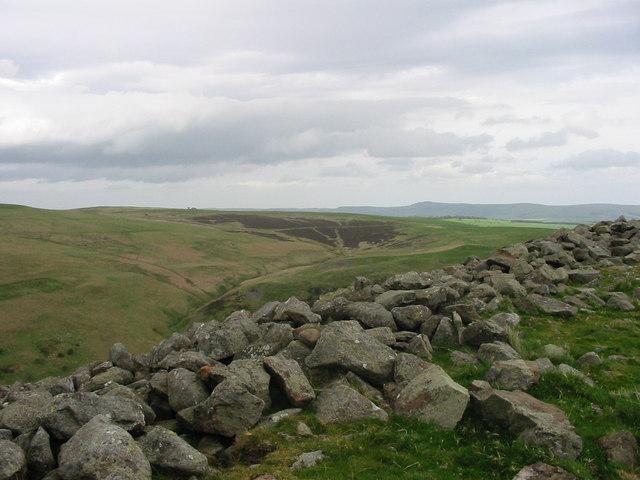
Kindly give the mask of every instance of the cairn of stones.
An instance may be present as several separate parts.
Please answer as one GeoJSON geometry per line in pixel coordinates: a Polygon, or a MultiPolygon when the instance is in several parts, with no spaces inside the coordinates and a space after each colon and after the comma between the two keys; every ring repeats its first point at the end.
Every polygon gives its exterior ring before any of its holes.
{"type": "MultiPolygon", "coordinates": [[[[369,418],[386,421],[390,412],[452,430],[468,410],[523,442],[550,449],[559,459],[578,459],[583,443],[562,410],[525,392],[539,381],[541,370],[554,369],[592,381],[578,370],[546,359],[524,360],[511,344],[520,319],[518,312],[564,318],[575,317],[579,309],[601,304],[622,310],[635,310],[638,300],[619,292],[601,293],[602,268],[640,263],[640,222],[622,219],[557,231],[546,238],[504,247],[484,258],[470,257],[462,264],[431,272],[397,274],[378,284],[359,276],[351,286],[323,295],[312,306],[293,297],[283,302],[269,302],[254,312],[236,311],[224,319],[192,324],[186,332],[173,334],[144,354],[130,354],[121,342],[110,348],[108,359],[81,366],[69,377],[50,377],[31,384],[20,382],[0,387],[0,479],[150,479],[153,471],[183,477],[206,477],[235,459],[235,438],[257,426],[271,426],[286,417],[310,410],[323,425],[369,418]],[[473,381],[467,389],[454,381],[431,357],[435,348],[450,348],[453,363],[490,363],[487,377],[473,381]],[[570,283],[580,293],[558,300],[552,296],[565,291],[570,283]],[[455,349],[456,345],[471,347],[472,354],[455,349]]],[[[539,472],[560,475],[558,468],[542,464],[526,466],[517,478],[546,478],[539,472]]],[[[612,432],[613,439],[601,438],[602,448],[623,438],[635,446],[635,438],[627,432],[612,432]]],[[[292,468],[303,466],[319,452],[305,452],[292,468]]],[[[584,362],[599,362],[597,353],[586,354],[584,362]]],[[[300,436],[312,435],[307,425],[299,424],[300,436]]],[[[549,357],[556,358],[558,346],[547,345],[549,357]]],[[[628,461],[637,461],[633,450],[628,461]]]]}

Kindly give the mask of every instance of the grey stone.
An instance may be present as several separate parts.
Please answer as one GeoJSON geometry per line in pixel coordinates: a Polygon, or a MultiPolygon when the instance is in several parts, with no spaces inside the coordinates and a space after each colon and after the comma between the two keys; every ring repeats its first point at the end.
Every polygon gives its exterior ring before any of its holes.
{"type": "Polygon", "coordinates": [[[315,466],[321,461],[325,459],[325,456],[321,450],[316,451],[303,453],[299,455],[291,466],[291,470],[293,471],[301,469],[308,468],[315,466]]]}
{"type": "Polygon", "coordinates": [[[211,392],[197,374],[184,368],[177,368],[168,373],[168,402],[172,409],[176,412],[189,407],[197,405],[207,399],[211,392]]]}
{"type": "Polygon", "coordinates": [[[367,329],[367,333],[378,341],[383,344],[391,347],[395,344],[397,340],[396,336],[392,330],[388,327],[380,327],[376,328],[367,329]]]}
{"type": "Polygon", "coordinates": [[[472,399],[475,407],[484,420],[501,426],[507,429],[521,441],[528,444],[543,447],[547,447],[560,458],[575,459],[579,456],[582,450],[582,440],[575,432],[563,411],[553,405],[542,402],[521,391],[507,391],[491,389],[472,393],[472,399]]]}
{"type": "Polygon", "coordinates": [[[538,368],[541,373],[551,371],[555,368],[553,364],[549,358],[543,357],[544,358],[539,358],[535,360],[535,362],[538,366],[538,368]]]}
{"type": "Polygon", "coordinates": [[[459,315],[463,321],[464,324],[467,325],[475,321],[482,320],[476,309],[475,304],[471,301],[461,301],[453,304],[448,305],[442,308],[442,313],[453,318],[455,314],[459,315]]]}
{"type": "Polygon", "coordinates": [[[271,407],[271,401],[269,392],[270,376],[264,368],[262,359],[243,359],[239,360],[234,360],[227,368],[228,380],[239,384],[251,393],[264,401],[265,408],[271,407]]]}
{"type": "Polygon", "coordinates": [[[315,403],[316,415],[319,421],[324,425],[336,423],[344,423],[367,418],[378,419],[384,421],[388,419],[387,413],[365,397],[352,388],[342,384],[338,384],[328,390],[323,391],[318,397],[315,403]]]}
{"type": "Polygon", "coordinates": [[[484,378],[495,388],[511,390],[526,390],[539,382],[539,370],[532,368],[531,364],[521,359],[505,360],[493,362],[490,369],[484,378]]]}
{"type": "Polygon", "coordinates": [[[552,466],[541,462],[536,463],[525,467],[520,470],[513,480],[579,480],[574,475],[559,467],[552,466]]]}
{"type": "Polygon", "coordinates": [[[291,417],[298,415],[303,412],[301,408],[288,408],[262,417],[259,422],[259,425],[268,428],[273,427],[279,424],[283,419],[291,417]]]}
{"type": "Polygon", "coordinates": [[[201,367],[214,364],[217,362],[200,352],[194,351],[172,351],[159,363],[159,367],[168,371],[179,368],[186,369],[196,373],[201,367]]]}
{"type": "Polygon", "coordinates": [[[609,298],[606,303],[607,306],[614,309],[622,311],[634,311],[636,308],[626,294],[622,292],[612,292],[609,298]]]}
{"type": "Polygon", "coordinates": [[[570,375],[576,377],[580,379],[591,386],[595,385],[595,382],[589,377],[573,367],[569,365],[565,364],[561,364],[556,368],[565,375],[570,375]]]}
{"type": "Polygon", "coordinates": [[[85,384],[82,389],[84,391],[94,391],[105,387],[110,384],[116,383],[122,385],[126,385],[132,382],[134,378],[134,376],[132,372],[119,367],[112,367],[107,370],[92,377],[90,381],[85,384]]]}
{"type": "Polygon", "coordinates": [[[314,437],[314,435],[309,426],[307,425],[303,422],[298,422],[296,429],[296,435],[305,438],[309,438],[314,437]]]}
{"type": "Polygon", "coordinates": [[[599,270],[597,270],[590,268],[585,268],[581,269],[570,270],[566,273],[568,273],[569,281],[572,283],[585,284],[598,279],[601,278],[602,274],[599,270]]]}
{"type": "Polygon", "coordinates": [[[145,425],[144,413],[139,403],[133,400],[119,396],[110,396],[106,395],[100,396],[93,392],[79,392],[70,394],[61,394],[54,397],[43,409],[44,414],[42,424],[52,436],[58,440],[65,440],[70,438],[85,424],[97,415],[102,414],[108,414],[112,422],[128,431],[141,431],[145,425]]]}
{"type": "Polygon", "coordinates": [[[398,329],[391,313],[384,306],[378,303],[370,302],[354,302],[349,304],[345,308],[345,312],[349,318],[359,321],[364,327],[372,328],[383,327],[387,327],[394,331],[398,329]]]}
{"type": "Polygon", "coordinates": [[[177,333],[173,333],[170,338],[162,341],[153,347],[149,353],[149,363],[152,368],[158,368],[161,361],[171,352],[189,348],[193,345],[189,337],[177,333]]]}
{"type": "Polygon", "coordinates": [[[156,416],[153,410],[141,396],[137,394],[128,386],[127,387],[117,384],[109,386],[102,390],[96,391],[97,394],[103,396],[117,396],[129,398],[135,402],[142,410],[146,424],[149,425],[154,423],[156,419],[156,416]]]}
{"type": "Polygon", "coordinates": [[[370,382],[380,385],[392,379],[393,367],[396,355],[394,351],[376,340],[365,332],[357,322],[349,321],[332,322],[325,327],[312,353],[306,359],[306,364],[309,368],[328,367],[336,367],[353,372],[370,382]]]}
{"type": "Polygon", "coordinates": [[[490,320],[471,323],[464,331],[462,337],[465,344],[478,347],[484,343],[491,343],[495,341],[508,341],[508,336],[506,330],[490,320]]]}
{"type": "Polygon", "coordinates": [[[543,348],[546,355],[551,358],[560,358],[568,355],[567,351],[563,348],[554,344],[546,344],[543,348]]]}
{"type": "Polygon", "coordinates": [[[410,341],[407,347],[407,352],[414,354],[426,359],[430,360],[432,356],[433,349],[429,340],[428,336],[422,334],[418,334],[410,341]]]}
{"type": "Polygon", "coordinates": [[[396,323],[400,329],[405,330],[415,331],[419,330],[421,325],[430,318],[432,314],[430,309],[426,306],[422,305],[409,305],[411,306],[400,307],[396,307],[391,310],[391,312],[396,323]]]}
{"type": "Polygon", "coordinates": [[[44,416],[43,408],[51,401],[52,397],[48,391],[31,392],[16,401],[9,404],[0,411],[0,428],[11,430],[15,435],[36,431],[41,424],[44,416]]]}
{"type": "Polygon", "coordinates": [[[19,480],[23,478],[27,468],[27,462],[23,450],[16,444],[8,440],[0,440],[0,479],[5,480],[19,480]]]}
{"type": "Polygon", "coordinates": [[[457,350],[453,350],[450,356],[452,362],[458,365],[476,365],[479,363],[479,359],[475,356],[468,353],[457,350]]]}
{"type": "Polygon", "coordinates": [[[522,358],[513,348],[512,346],[504,342],[497,341],[490,343],[484,343],[480,345],[477,353],[478,357],[483,363],[490,364],[497,360],[514,360],[522,358]]]}
{"type": "Polygon", "coordinates": [[[397,355],[394,367],[394,381],[399,384],[409,381],[419,374],[427,370],[429,363],[428,363],[415,355],[407,353],[401,353],[397,355]]]}
{"type": "Polygon", "coordinates": [[[220,360],[231,357],[245,349],[248,345],[260,337],[261,331],[258,325],[250,319],[245,311],[239,311],[233,313],[222,322],[218,322],[213,320],[202,325],[194,334],[194,341],[199,351],[215,360],[220,360]]]}
{"type": "Polygon", "coordinates": [[[68,442],[61,447],[58,473],[63,480],[99,480],[106,479],[151,480],[151,466],[142,451],[130,434],[121,428],[110,423],[108,415],[97,415],[76,432],[68,442]]]}
{"type": "Polygon", "coordinates": [[[264,358],[264,365],[275,381],[278,384],[294,407],[303,407],[315,399],[315,392],[303,372],[300,366],[295,360],[287,359],[283,357],[276,356],[264,358]]]}
{"type": "Polygon", "coordinates": [[[31,439],[27,453],[27,462],[29,471],[31,475],[37,478],[41,478],[56,467],[56,461],[52,452],[49,434],[40,426],[31,439]]]}
{"type": "Polygon", "coordinates": [[[485,278],[485,282],[494,288],[496,292],[500,293],[502,295],[514,298],[526,295],[526,290],[514,276],[510,274],[494,274],[485,278]]]}
{"type": "Polygon", "coordinates": [[[516,313],[511,313],[503,312],[492,316],[489,320],[504,328],[513,327],[517,327],[521,321],[521,317],[516,313]]]}
{"type": "Polygon", "coordinates": [[[277,306],[274,312],[273,321],[280,322],[287,322],[296,327],[309,323],[320,323],[321,319],[321,316],[313,312],[307,303],[301,301],[295,297],[290,297],[287,301],[277,306]]]}
{"type": "Polygon", "coordinates": [[[628,468],[632,468],[638,466],[638,448],[636,439],[630,431],[622,430],[602,437],[598,439],[598,446],[605,451],[609,461],[628,468]]]}
{"type": "Polygon", "coordinates": [[[389,278],[383,283],[383,287],[389,290],[401,290],[424,289],[431,285],[432,282],[422,277],[416,272],[409,272],[407,273],[395,275],[389,278]]]}
{"type": "Polygon", "coordinates": [[[395,411],[400,415],[417,419],[427,423],[433,423],[445,429],[453,429],[463,416],[469,401],[469,393],[466,389],[452,380],[440,366],[430,363],[425,370],[398,387],[399,391],[395,396],[392,404],[395,411]]]}
{"type": "Polygon", "coordinates": [[[282,303],[277,301],[273,301],[267,303],[262,306],[251,316],[251,320],[258,324],[272,322],[274,317],[276,308],[282,303]]]}
{"type": "Polygon", "coordinates": [[[542,296],[538,294],[529,294],[526,298],[534,305],[544,313],[550,315],[565,318],[569,318],[574,317],[577,313],[577,308],[568,304],[552,298],[542,296]]]}
{"type": "Polygon", "coordinates": [[[193,417],[192,424],[195,429],[202,432],[219,434],[227,437],[231,437],[245,432],[255,425],[261,417],[265,404],[263,400],[252,393],[240,383],[229,380],[225,380],[216,387],[208,399],[192,408],[193,417]]]}
{"type": "Polygon", "coordinates": [[[133,358],[126,348],[124,344],[120,343],[115,343],[111,348],[109,352],[109,361],[111,361],[114,366],[122,368],[128,370],[132,372],[136,370],[137,365],[133,358]]]}
{"type": "Polygon", "coordinates": [[[590,366],[599,365],[602,363],[602,360],[598,354],[594,352],[587,352],[578,359],[577,364],[590,366]]]}
{"type": "Polygon", "coordinates": [[[431,339],[432,344],[437,345],[450,343],[455,345],[458,341],[458,336],[453,324],[452,320],[448,317],[442,317],[439,322],[437,327],[431,339]]]}
{"type": "Polygon", "coordinates": [[[191,475],[202,475],[208,472],[209,469],[207,457],[194,448],[181,438],[175,433],[162,427],[153,427],[144,435],[138,439],[138,444],[146,457],[149,461],[153,469],[165,474],[182,476],[191,475]]]}
{"type": "Polygon", "coordinates": [[[249,358],[262,359],[265,357],[274,355],[282,350],[294,339],[293,332],[293,328],[289,325],[285,323],[275,323],[262,324],[260,327],[263,332],[260,338],[245,348],[243,351],[236,354],[235,359],[249,358]]]}

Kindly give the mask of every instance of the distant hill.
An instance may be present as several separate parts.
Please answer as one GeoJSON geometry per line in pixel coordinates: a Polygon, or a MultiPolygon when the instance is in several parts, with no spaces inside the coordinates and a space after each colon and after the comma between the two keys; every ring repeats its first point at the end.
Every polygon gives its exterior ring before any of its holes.
{"type": "Polygon", "coordinates": [[[392,207],[346,206],[330,209],[309,209],[303,211],[317,211],[405,217],[415,216],[422,217],[479,217],[503,220],[532,221],[562,223],[593,223],[603,220],[613,220],[623,215],[628,219],[640,219],[640,205],[591,204],[556,206],[528,203],[500,204],[436,203],[426,201],[407,206],[392,207]]]}

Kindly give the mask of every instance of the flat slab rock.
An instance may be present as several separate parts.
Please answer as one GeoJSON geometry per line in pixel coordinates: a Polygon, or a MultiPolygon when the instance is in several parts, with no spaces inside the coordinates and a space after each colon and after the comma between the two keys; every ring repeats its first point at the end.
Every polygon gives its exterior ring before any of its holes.
{"type": "Polygon", "coordinates": [[[561,468],[549,465],[542,462],[537,462],[536,464],[530,465],[523,468],[512,480],[578,480],[577,477],[561,468]]]}
{"type": "Polygon", "coordinates": [[[548,448],[560,458],[569,459],[576,459],[581,453],[583,444],[581,438],[574,432],[574,428],[570,423],[563,411],[554,405],[543,402],[521,391],[509,391],[489,389],[471,393],[474,406],[483,419],[505,427],[521,441],[525,443],[548,448]]]}
{"type": "Polygon", "coordinates": [[[388,421],[388,414],[354,389],[344,384],[337,384],[332,388],[321,393],[318,398],[315,404],[317,418],[323,424],[344,423],[362,419],[378,419],[384,421],[388,421]]]}

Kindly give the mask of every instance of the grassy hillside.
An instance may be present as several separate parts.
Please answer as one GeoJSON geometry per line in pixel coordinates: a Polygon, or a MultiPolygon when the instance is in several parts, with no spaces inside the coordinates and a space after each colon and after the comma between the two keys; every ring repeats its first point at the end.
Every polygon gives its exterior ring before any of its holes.
{"type": "Polygon", "coordinates": [[[110,345],[123,341],[132,352],[145,351],[174,331],[183,329],[193,316],[223,318],[226,313],[237,308],[253,309],[271,299],[284,300],[291,294],[310,301],[320,292],[350,283],[357,274],[377,279],[408,270],[422,271],[460,262],[470,254],[483,255],[500,246],[549,234],[549,230],[525,226],[484,227],[444,221],[328,214],[225,212],[129,208],[99,208],[65,211],[52,211],[0,204],[0,383],[66,373],[79,365],[106,357],[110,345]]]}

